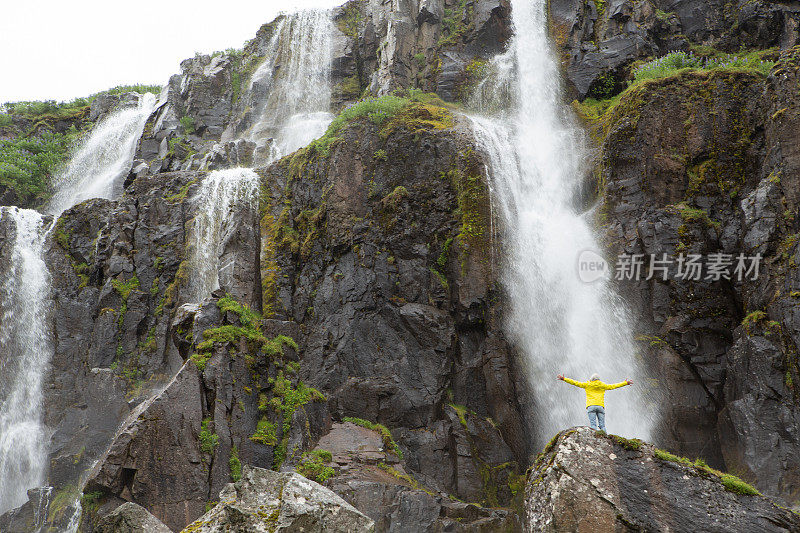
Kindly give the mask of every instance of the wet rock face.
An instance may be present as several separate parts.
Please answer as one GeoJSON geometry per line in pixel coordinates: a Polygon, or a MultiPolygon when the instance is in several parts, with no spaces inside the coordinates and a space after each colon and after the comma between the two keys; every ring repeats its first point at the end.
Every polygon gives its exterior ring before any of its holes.
{"type": "Polygon", "coordinates": [[[136,184],[129,194],[118,202],[92,200],[67,211],[50,234],[46,247],[46,260],[51,267],[55,317],[54,352],[45,401],[45,423],[54,430],[51,445],[51,483],[58,486],[77,476],[104,451],[119,424],[130,411],[129,400],[136,404],[163,375],[174,373],[182,362],[178,352],[166,336],[170,326],[169,312],[179,296],[173,283],[183,257],[184,229],[188,214],[181,207],[181,189],[198,176],[182,174],[162,177],[162,181],[143,181],[136,184]]]}
{"type": "Polygon", "coordinates": [[[511,510],[484,508],[454,500],[441,493],[437,494],[417,481],[405,461],[396,454],[387,446],[379,432],[362,427],[350,422],[333,424],[330,431],[319,440],[315,450],[331,452],[330,465],[337,473],[325,483],[335,492],[375,521],[377,532],[402,531],[522,531],[522,523],[518,515],[511,510]]]}
{"type": "Polygon", "coordinates": [[[562,432],[537,460],[529,476],[526,491],[526,511],[527,525],[530,530],[546,532],[575,531],[700,531],[716,532],[743,531],[788,532],[800,529],[800,516],[778,506],[768,499],[757,495],[745,495],[730,491],[717,475],[700,469],[657,457],[653,446],[639,441],[616,440],[614,436],[599,435],[589,428],[582,427],[562,432]]]}
{"type": "MultiPolygon", "coordinates": [[[[329,160],[299,154],[266,170],[265,182],[270,184],[269,217],[261,242],[276,241],[274,264],[283,276],[263,277],[274,299],[266,304],[281,318],[291,319],[303,326],[301,378],[325,393],[333,420],[354,416],[380,422],[394,431],[412,469],[430,486],[472,501],[486,501],[488,485],[480,480],[482,467],[524,462],[527,451],[511,354],[498,329],[500,309],[494,305],[495,281],[490,268],[485,229],[474,239],[461,234],[462,216],[487,220],[482,164],[471,150],[471,141],[458,129],[438,132],[400,128],[383,140],[368,122],[360,122],[342,133],[342,143],[333,146],[329,160]],[[463,455],[472,442],[495,452],[474,463],[463,455]],[[447,405],[467,405],[466,419],[460,422],[447,405]],[[469,194],[485,199],[471,205],[469,194]]],[[[502,468],[496,472],[498,486],[504,485],[502,468]]]]}
{"type": "Polygon", "coordinates": [[[607,185],[605,199],[607,237],[614,253],[645,254],[645,274],[651,254],[676,258],[681,254],[763,255],[758,278],[707,279],[706,270],[699,280],[677,278],[677,265],[673,263],[668,280],[621,281],[620,287],[637,314],[642,344],[662,379],[669,409],[665,415],[662,437],[667,446],[691,457],[700,456],[719,467],[742,474],[765,492],[796,503],[799,494],[795,466],[800,458],[797,347],[800,340],[796,323],[796,231],[797,129],[786,129],[797,119],[796,98],[788,95],[788,86],[797,87],[798,49],[786,52],[769,77],[733,73],[691,74],[648,83],[628,92],[598,132],[604,137],[602,166],[607,185]]]}
{"type": "Polygon", "coordinates": [[[220,503],[183,531],[213,533],[227,531],[232,529],[259,532],[276,531],[327,531],[344,533],[355,531],[371,532],[375,530],[373,521],[326,488],[295,473],[282,473],[256,468],[245,467],[240,481],[225,487],[219,495],[220,503]]]}
{"type": "MultiPolygon", "coordinates": [[[[527,449],[517,397],[511,355],[497,329],[500,311],[493,298],[495,281],[488,267],[485,222],[487,204],[475,201],[485,194],[482,164],[462,129],[411,128],[414,117],[406,117],[382,138],[371,121],[358,121],[341,132],[342,139],[327,157],[308,149],[259,171],[263,178],[260,261],[264,318],[258,327],[266,340],[289,336],[299,344],[297,351],[284,345],[281,355],[243,339],[215,342],[212,349],[197,346],[223,328],[241,328],[245,317],[222,309],[225,289],[200,306],[185,305],[175,309],[165,340],[178,362],[201,350],[203,365],[189,360],[162,392],[135,407],[90,476],[86,489],[103,495],[96,513],[85,518],[87,527],[126,500],[140,504],[174,530],[194,520],[232,477],[235,463],[275,469],[296,468],[334,422],[352,416],[387,425],[406,457],[402,469],[440,495],[432,496],[416,489],[405,495],[406,484],[383,474],[386,509],[378,510],[365,491],[375,479],[355,477],[358,487],[351,501],[388,528],[414,527],[418,519],[406,506],[424,504],[429,522],[475,521],[488,524],[517,524],[516,515],[485,509],[477,514],[442,497],[448,494],[494,507],[511,503],[527,449]],[[318,389],[288,411],[286,402],[305,387],[318,389]],[[273,438],[253,439],[263,422],[272,424],[273,438]],[[474,224],[471,236],[462,235],[463,216],[474,224]]],[[[235,220],[256,225],[244,212],[235,220]]],[[[181,210],[192,211],[191,192],[181,210]]]]}

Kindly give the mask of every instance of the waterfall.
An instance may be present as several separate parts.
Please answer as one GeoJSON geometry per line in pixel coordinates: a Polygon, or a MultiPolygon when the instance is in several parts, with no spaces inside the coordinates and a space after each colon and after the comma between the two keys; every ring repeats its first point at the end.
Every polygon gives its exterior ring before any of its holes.
{"type": "Polygon", "coordinates": [[[48,469],[47,446],[49,437],[42,422],[42,388],[45,372],[53,351],[48,323],[49,273],[43,258],[44,223],[42,215],[35,211],[15,208],[1,208],[0,216],[7,231],[14,230],[13,238],[5,242],[12,247],[0,294],[0,514],[24,504],[28,499],[26,490],[44,485],[48,469]]]}
{"type": "Polygon", "coordinates": [[[334,116],[330,113],[331,97],[330,73],[331,69],[333,23],[330,10],[307,10],[287,15],[280,20],[269,43],[265,61],[258,67],[251,80],[250,87],[253,97],[258,99],[258,119],[246,136],[257,145],[256,160],[258,164],[267,164],[304,146],[325,132],[334,116]]]}
{"type": "MultiPolygon", "coordinates": [[[[334,117],[331,113],[331,75],[333,23],[330,10],[304,10],[286,15],[278,21],[267,47],[266,58],[252,76],[249,88],[250,97],[259,118],[245,134],[245,138],[256,143],[255,163],[266,165],[306,145],[323,134],[334,117]]],[[[220,265],[220,258],[231,232],[230,215],[246,207],[252,207],[257,198],[259,177],[252,169],[236,168],[212,172],[205,178],[196,198],[198,213],[193,221],[188,251],[190,269],[188,295],[188,301],[200,302],[220,287],[220,273],[234,265],[220,265]]]]}
{"type": "Polygon", "coordinates": [[[583,136],[563,101],[557,59],[549,41],[546,0],[513,0],[512,5],[515,34],[507,51],[492,61],[487,78],[478,86],[472,102],[480,115],[472,118],[475,139],[488,161],[490,196],[503,233],[501,281],[509,303],[504,326],[509,338],[521,353],[522,365],[534,397],[527,406],[531,436],[540,445],[558,431],[573,425],[587,425],[583,392],[555,379],[559,373],[584,382],[596,371],[604,382],[619,382],[630,376],[635,385],[606,393],[607,423],[609,431],[648,439],[654,426],[653,406],[646,397],[649,380],[633,345],[632,330],[625,306],[607,279],[585,284],[578,276],[578,256],[587,249],[603,255],[589,215],[580,211],[578,196],[586,171],[583,136]]]}
{"type": "Polygon", "coordinates": [[[142,134],[145,124],[155,105],[156,99],[155,95],[147,93],[140,96],[137,106],[117,110],[97,124],[87,138],[79,147],[64,170],[56,180],[56,191],[48,206],[47,211],[57,216],[74,205],[91,198],[114,198],[122,194],[122,179],[130,170],[138,141],[142,134]]]}
{"type": "MultiPolygon", "coordinates": [[[[27,490],[45,485],[48,471],[48,435],[42,420],[43,382],[53,351],[48,318],[50,286],[49,272],[43,257],[43,243],[47,232],[42,215],[36,211],[2,207],[0,220],[8,218],[15,232],[11,247],[10,258],[0,294],[0,514],[23,504],[28,500],[27,490]]],[[[97,124],[87,138],[76,150],[67,166],[57,179],[56,191],[46,210],[57,217],[67,209],[89,198],[114,198],[122,192],[121,178],[129,171],[139,137],[155,104],[155,96],[150,93],[140,96],[136,107],[119,109],[97,124]]]]}
{"type": "Polygon", "coordinates": [[[259,185],[259,177],[252,169],[242,168],[213,171],[205,178],[196,196],[197,214],[194,219],[187,249],[188,263],[190,268],[188,292],[188,301],[201,302],[220,286],[219,279],[220,271],[234,265],[221,265],[220,260],[227,242],[235,229],[232,224],[234,214],[257,203],[257,193],[259,185]]]}

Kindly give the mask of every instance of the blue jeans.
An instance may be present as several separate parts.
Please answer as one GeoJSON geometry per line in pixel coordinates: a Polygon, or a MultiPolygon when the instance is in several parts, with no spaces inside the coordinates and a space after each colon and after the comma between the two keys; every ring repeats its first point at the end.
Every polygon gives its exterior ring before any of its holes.
{"type": "Polygon", "coordinates": [[[591,428],[597,430],[598,428],[598,422],[599,424],[599,430],[606,432],[605,421],[605,412],[604,407],[595,405],[591,406],[587,407],[587,412],[591,428]]]}

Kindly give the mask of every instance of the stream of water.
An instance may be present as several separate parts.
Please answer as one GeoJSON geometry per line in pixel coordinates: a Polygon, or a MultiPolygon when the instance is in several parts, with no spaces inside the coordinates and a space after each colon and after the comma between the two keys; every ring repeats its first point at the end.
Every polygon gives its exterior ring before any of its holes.
{"type": "Polygon", "coordinates": [[[331,71],[333,22],[330,10],[305,10],[287,15],[279,21],[269,45],[265,60],[256,71],[251,79],[250,90],[256,100],[259,118],[246,137],[257,144],[256,164],[267,164],[302,147],[323,134],[334,117],[330,112],[331,100],[331,71]]]}
{"type": "Polygon", "coordinates": [[[607,425],[610,432],[649,439],[654,425],[653,405],[648,396],[649,380],[633,344],[632,330],[626,308],[609,281],[602,279],[584,284],[578,275],[578,256],[587,249],[604,255],[589,214],[583,212],[577,199],[587,170],[583,135],[564,102],[557,59],[548,35],[547,0],[513,0],[512,10],[515,33],[507,51],[493,60],[487,77],[477,88],[471,104],[478,114],[471,119],[475,137],[488,162],[490,191],[501,234],[501,280],[508,299],[505,328],[510,339],[522,354],[523,367],[534,398],[526,405],[530,434],[539,446],[558,431],[574,425],[587,425],[583,391],[556,380],[557,373],[585,382],[595,372],[608,384],[632,378],[636,385],[606,393],[607,425]]]}
{"type": "Polygon", "coordinates": [[[114,198],[121,195],[124,177],[130,170],[138,141],[141,136],[146,122],[156,104],[156,95],[147,93],[141,96],[137,106],[125,108],[115,111],[94,127],[91,133],[75,152],[65,169],[56,179],[56,191],[48,205],[47,212],[56,216],[75,205],[91,198],[114,198]]]}
{"type": "Polygon", "coordinates": [[[47,318],[49,306],[49,273],[42,256],[45,227],[42,215],[35,211],[3,206],[0,210],[0,221],[8,231],[14,231],[13,239],[7,240],[5,245],[12,248],[0,291],[0,514],[27,502],[27,490],[45,484],[47,473],[47,448],[48,436],[42,421],[42,387],[46,368],[52,355],[52,340],[47,318]]]}

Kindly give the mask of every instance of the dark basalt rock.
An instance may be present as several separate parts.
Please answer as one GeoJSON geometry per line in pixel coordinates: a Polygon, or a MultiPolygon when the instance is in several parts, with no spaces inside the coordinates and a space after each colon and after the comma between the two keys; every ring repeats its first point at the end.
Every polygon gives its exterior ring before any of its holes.
{"type": "Polygon", "coordinates": [[[792,128],[798,117],[796,98],[799,48],[785,53],[769,77],[732,72],[686,74],[652,82],[629,91],[601,128],[608,240],[614,252],[676,257],[682,254],[763,254],[759,279],[677,280],[675,264],[669,281],[622,282],[620,288],[638,314],[639,333],[662,380],[668,407],[662,434],[663,442],[683,455],[704,457],[710,463],[742,474],[764,492],[797,503],[799,495],[795,465],[800,459],[800,406],[796,390],[798,329],[795,309],[798,286],[795,278],[797,191],[797,128],[792,128]]]}

